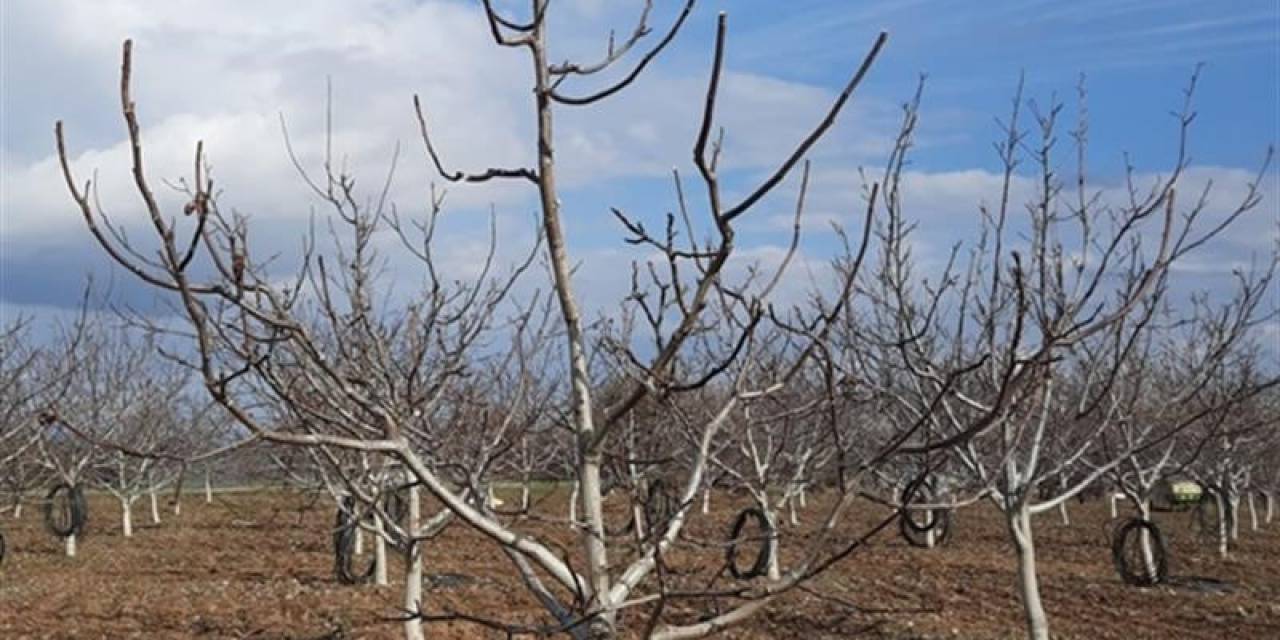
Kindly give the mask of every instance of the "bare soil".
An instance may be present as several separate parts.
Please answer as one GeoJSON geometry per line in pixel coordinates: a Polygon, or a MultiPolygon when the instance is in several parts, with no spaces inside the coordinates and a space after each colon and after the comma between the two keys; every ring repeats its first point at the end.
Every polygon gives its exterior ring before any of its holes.
{"type": "MultiPolygon", "coordinates": [[[[93,495],[90,522],[75,559],[62,556],[62,543],[44,529],[39,508],[29,504],[22,519],[0,516],[9,551],[0,568],[0,638],[224,638],[289,639],[398,638],[399,566],[394,566],[391,587],[340,586],[334,578],[331,544],[332,503],[284,492],[216,493],[213,504],[187,495],[179,518],[164,510],[164,523],[152,526],[145,499],[136,504],[134,538],[121,537],[117,502],[93,495]]],[[[1147,638],[1280,638],[1280,521],[1254,532],[1244,512],[1238,544],[1225,561],[1190,529],[1190,513],[1157,514],[1170,547],[1171,585],[1142,589],[1122,584],[1111,565],[1105,503],[1070,504],[1072,525],[1061,525],[1057,512],[1041,515],[1035,523],[1043,597],[1056,638],[1137,640],[1147,638]],[[1208,578],[1225,583],[1211,589],[1189,578],[1208,578]]],[[[1023,634],[1012,555],[1003,521],[987,506],[961,510],[948,546],[928,551],[907,546],[891,526],[813,583],[814,592],[792,592],[749,623],[722,636],[734,638],[875,638],[879,639],[1020,638],[1023,634]]],[[[494,546],[456,524],[424,548],[429,581],[426,606],[430,612],[457,611],[522,624],[546,622],[511,572],[510,562],[494,546]]],[[[696,581],[716,574],[723,563],[720,549],[695,545],[673,554],[670,562],[696,581]]],[[[693,539],[722,539],[742,502],[723,495],[691,531],[693,539]]],[[[434,624],[428,629],[431,638],[505,638],[503,633],[457,621],[434,624]]],[[[887,512],[867,503],[843,527],[860,533],[887,512]]],[[[564,544],[573,544],[564,524],[544,521],[527,526],[564,544]]],[[[693,620],[715,604],[702,599],[671,607],[670,614],[693,620]]],[[[551,496],[539,505],[547,514],[563,517],[563,496],[551,496]]],[[[802,541],[792,538],[782,563],[803,549],[802,541]]],[[[816,499],[801,517],[817,518],[816,499]]]]}

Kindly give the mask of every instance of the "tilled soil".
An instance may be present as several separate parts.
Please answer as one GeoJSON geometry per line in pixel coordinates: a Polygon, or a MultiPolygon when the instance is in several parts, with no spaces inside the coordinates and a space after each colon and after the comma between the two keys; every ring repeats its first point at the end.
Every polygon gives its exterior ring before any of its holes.
{"type": "MultiPolygon", "coordinates": [[[[163,509],[163,524],[153,525],[144,499],[135,506],[135,536],[121,537],[118,504],[102,496],[91,496],[90,526],[74,559],[63,556],[61,541],[46,533],[38,507],[29,504],[22,519],[0,516],[9,551],[0,567],[0,638],[329,638],[399,638],[400,568],[397,560],[388,587],[342,586],[335,581],[331,547],[332,503],[285,492],[225,493],[207,505],[200,496],[186,496],[181,517],[163,509]]],[[[1140,589],[1122,584],[1111,565],[1106,504],[1070,504],[1071,526],[1063,525],[1057,512],[1042,514],[1035,523],[1043,597],[1055,638],[1138,640],[1144,638],[1280,638],[1280,521],[1252,532],[1247,510],[1242,516],[1239,541],[1227,560],[1191,530],[1188,512],[1156,515],[1170,544],[1171,585],[1140,589]]],[[[723,634],[732,638],[912,638],[1020,638],[1023,632],[1013,556],[1003,521],[987,506],[961,510],[947,546],[929,551],[906,546],[892,525],[810,584],[811,590],[790,592],[748,623],[723,634]]],[[[431,613],[459,612],[521,625],[546,624],[539,608],[521,585],[504,553],[457,523],[424,547],[427,566],[426,610],[431,613]]],[[[718,495],[711,515],[697,517],[689,538],[704,543],[687,545],[669,555],[672,578],[688,586],[733,587],[720,573],[724,560],[720,541],[743,501],[718,495]]],[[[525,521],[520,527],[563,545],[575,545],[564,523],[564,495],[551,495],[538,502],[548,521],[525,521]]],[[[784,529],[783,569],[807,549],[801,534],[819,518],[823,501],[816,499],[801,514],[802,526],[784,529]]],[[[474,624],[454,621],[431,624],[430,638],[503,638],[506,634],[474,624]]],[[[887,514],[883,508],[861,503],[839,527],[847,540],[864,532],[887,514]]],[[[664,619],[693,621],[726,601],[700,599],[671,603],[664,619]]],[[[637,610],[623,619],[630,628],[641,627],[646,611],[637,610]]],[[[610,504],[612,518],[625,521],[625,503],[610,504]]],[[[626,562],[626,549],[615,551],[615,563],[626,562]]]]}

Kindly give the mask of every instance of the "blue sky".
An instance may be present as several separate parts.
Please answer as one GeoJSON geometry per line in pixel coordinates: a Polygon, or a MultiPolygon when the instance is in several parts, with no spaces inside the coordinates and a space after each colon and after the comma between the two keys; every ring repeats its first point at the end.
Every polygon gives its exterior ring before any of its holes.
{"type": "MultiPolygon", "coordinates": [[[[1215,181],[1225,203],[1238,193],[1280,131],[1280,4],[1275,1],[1100,0],[1003,2],[790,0],[704,0],[673,47],[633,89],[593,112],[561,112],[559,146],[569,227],[588,306],[605,310],[616,301],[627,262],[644,256],[623,245],[609,205],[655,219],[672,207],[670,168],[692,175],[689,159],[717,11],[729,12],[728,73],[719,121],[727,128],[726,168],[737,186],[767,172],[811,125],[882,28],[892,34],[883,55],[839,124],[813,153],[815,180],[804,259],[818,265],[831,247],[824,221],[852,224],[859,209],[857,168],[881,166],[902,102],[910,97],[920,73],[929,74],[908,214],[923,222],[920,244],[938,250],[977,231],[977,204],[991,197],[997,165],[991,144],[1021,73],[1029,96],[1043,103],[1054,93],[1071,102],[1080,73],[1087,76],[1092,137],[1091,173],[1101,188],[1118,183],[1125,151],[1143,173],[1168,172],[1175,140],[1172,117],[1193,67],[1204,62],[1192,148],[1193,181],[1215,181]]],[[[277,120],[283,113],[305,163],[319,162],[326,77],[333,79],[337,146],[364,185],[379,183],[397,141],[403,145],[393,194],[403,212],[419,211],[430,177],[414,128],[409,97],[422,93],[448,164],[465,168],[528,162],[532,152],[526,56],[491,46],[476,1],[332,0],[305,4],[265,1],[186,2],[16,0],[4,3],[0,144],[0,315],[46,313],[75,304],[85,272],[97,271],[120,299],[145,306],[151,293],[111,270],[78,219],[52,162],[52,122],[64,118],[76,170],[84,178],[98,170],[106,209],[128,227],[140,221],[136,197],[129,191],[116,89],[120,40],[136,39],[136,87],[153,182],[183,176],[196,139],[204,139],[224,194],[222,206],[250,213],[261,250],[294,255],[308,214],[316,206],[287,162],[277,120]]],[[[518,184],[451,188],[446,260],[458,275],[467,275],[481,248],[484,211],[498,211],[501,245],[513,252],[527,245],[533,194],[518,184]]],[[[641,3],[618,0],[556,0],[552,38],[565,58],[600,53],[609,27],[625,33],[641,3]]],[[[1264,206],[1189,268],[1186,286],[1216,287],[1233,264],[1270,249],[1276,238],[1278,175],[1274,167],[1266,180],[1264,206]]],[[[795,187],[791,182],[744,221],[743,261],[776,258],[795,187]]],[[[677,2],[658,0],[652,22],[658,33],[673,19],[677,2]]],[[[395,286],[411,286],[412,263],[393,261],[395,286]]],[[[498,3],[519,10],[525,1],[498,3]]]]}

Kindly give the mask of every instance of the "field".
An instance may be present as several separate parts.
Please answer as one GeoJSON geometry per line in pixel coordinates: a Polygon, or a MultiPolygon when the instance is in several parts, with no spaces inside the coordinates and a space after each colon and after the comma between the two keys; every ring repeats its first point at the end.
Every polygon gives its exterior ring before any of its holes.
{"type": "MultiPolygon", "coordinates": [[[[45,532],[38,509],[29,506],[21,520],[0,517],[10,550],[0,570],[0,638],[398,638],[399,626],[390,621],[401,594],[395,566],[390,587],[343,586],[334,581],[329,532],[332,514],[329,500],[313,502],[292,493],[218,493],[210,505],[200,495],[185,498],[183,514],[154,527],[144,501],[136,505],[134,539],[120,536],[118,505],[98,495],[91,498],[91,521],[77,558],[63,557],[60,542],[45,532]]],[[[1105,503],[1071,504],[1072,526],[1063,526],[1054,512],[1036,521],[1043,593],[1055,637],[1136,640],[1142,638],[1279,638],[1280,629],[1280,522],[1254,533],[1243,516],[1239,546],[1225,562],[1189,531],[1189,514],[1158,514],[1171,546],[1173,585],[1141,590],[1123,585],[1112,569],[1105,534],[1108,516],[1105,503]],[[1191,577],[1210,578],[1223,583],[1196,582],[1191,577]]],[[[1014,587],[1014,566],[1002,522],[984,506],[960,512],[953,537],[946,548],[919,551],[904,544],[892,527],[816,582],[820,594],[794,593],[747,626],[723,636],[735,638],[1020,638],[1023,634],[1014,587]]],[[[533,622],[536,607],[511,577],[506,557],[460,526],[453,526],[426,547],[428,605],[533,622]]],[[[709,537],[721,536],[734,514],[727,496],[692,534],[709,537]]],[[[451,623],[429,626],[431,638],[503,637],[477,627],[451,623]]],[[[869,523],[885,511],[868,503],[858,517],[869,523]]],[[[552,496],[541,504],[557,514],[564,497],[552,496]]],[[[551,536],[564,526],[547,523],[534,526],[551,536]]],[[[710,565],[717,557],[677,560],[710,565]]]]}

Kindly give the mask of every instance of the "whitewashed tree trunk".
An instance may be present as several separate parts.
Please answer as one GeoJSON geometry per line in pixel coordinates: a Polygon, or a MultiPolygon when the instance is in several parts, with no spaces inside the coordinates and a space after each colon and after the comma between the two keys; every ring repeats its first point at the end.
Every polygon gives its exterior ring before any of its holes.
{"type": "Polygon", "coordinates": [[[1059,503],[1059,510],[1061,518],[1062,524],[1065,526],[1070,526],[1071,522],[1067,506],[1067,502],[1068,501],[1064,500],[1059,503]]]}
{"type": "MultiPolygon", "coordinates": [[[[406,570],[403,608],[409,612],[417,612],[421,610],[422,601],[423,565],[421,554],[421,545],[416,542],[421,522],[420,490],[417,484],[411,484],[408,493],[408,520],[406,527],[410,542],[406,570]]],[[[405,640],[425,640],[421,619],[411,616],[405,622],[405,640]]]]}
{"type": "Polygon", "coordinates": [[[792,526],[798,526],[799,522],[797,516],[795,504],[796,500],[792,499],[788,499],[787,503],[789,514],[789,521],[792,526]]]}
{"type": "Polygon", "coordinates": [[[926,548],[931,549],[935,548],[937,544],[937,514],[932,509],[927,512],[929,522],[936,526],[931,526],[925,533],[925,544],[926,548]]]}
{"type": "Polygon", "coordinates": [[[372,538],[375,560],[374,584],[378,586],[385,586],[389,584],[388,574],[386,542],[383,535],[384,527],[381,518],[374,515],[374,527],[376,534],[372,538]]]}
{"type": "Polygon", "coordinates": [[[1228,557],[1229,547],[1229,537],[1227,509],[1227,502],[1221,491],[1214,491],[1213,496],[1217,507],[1216,512],[1218,523],[1219,555],[1224,558],[1228,557]]]}
{"type": "Polygon", "coordinates": [[[149,491],[149,500],[152,522],[155,525],[160,525],[161,520],[158,503],[158,498],[154,488],[149,491]]]}
{"type": "Polygon", "coordinates": [[[121,499],[122,519],[122,527],[123,537],[129,538],[133,536],[132,512],[131,509],[132,500],[126,499],[121,499]]]}
{"type": "Polygon", "coordinates": [[[1274,503],[1275,501],[1273,493],[1269,492],[1264,494],[1266,507],[1265,508],[1265,518],[1264,520],[1265,524],[1271,524],[1274,514],[1274,503]]]}
{"type": "Polygon", "coordinates": [[[637,503],[632,505],[632,516],[634,529],[637,539],[645,539],[647,530],[645,520],[643,505],[637,503]]]}
{"type": "Polygon", "coordinates": [[[1250,491],[1247,496],[1247,502],[1250,515],[1251,525],[1251,530],[1256,531],[1259,529],[1259,521],[1255,503],[1255,499],[1254,492],[1250,491]]]}
{"type": "Polygon", "coordinates": [[[709,483],[703,490],[703,492],[701,511],[703,515],[710,513],[711,491],[711,487],[709,483]]]}
{"type": "Polygon", "coordinates": [[[530,488],[530,481],[527,472],[522,479],[520,504],[521,504],[521,513],[527,513],[530,505],[530,497],[531,493],[530,488]]]}
{"type": "Polygon", "coordinates": [[[173,513],[175,517],[181,515],[182,506],[180,499],[175,498],[173,505],[173,513]]]}
{"type": "Polygon", "coordinates": [[[1230,537],[1233,542],[1238,540],[1239,534],[1239,512],[1240,498],[1238,494],[1233,494],[1228,499],[1228,503],[1229,507],[1227,511],[1227,515],[1230,532],[1230,537]]]}
{"type": "Polygon", "coordinates": [[[569,520],[571,529],[577,527],[577,511],[580,489],[579,483],[576,479],[573,483],[571,494],[569,501],[569,520]]]}
{"type": "Polygon", "coordinates": [[[801,509],[807,508],[807,484],[803,484],[799,487],[798,494],[799,505],[801,509]]]}
{"type": "Polygon", "coordinates": [[[1036,554],[1029,510],[1024,507],[1009,515],[1008,524],[1017,553],[1018,583],[1029,640],[1049,640],[1049,628],[1047,619],[1040,596],[1037,569],[1036,554]]]}
{"type": "MultiPolygon", "coordinates": [[[[13,519],[19,519],[22,517],[23,509],[23,503],[20,497],[13,506],[12,515],[13,519]]],[[[1270,520],[1270,501],[1268,501],[1268,523],[1270,520]]]]}
{"type": "Polygon", "coordinates": [[[211,473],[209,469],[206,469],[204,480],[204,485],[205,501],[207,505],[213,502],[211,482],[211,473]]]}
{"type": "Polygon", "coordinates": [[[1117,493],[1112,493],[1110,496],[1110,516],[1113,520],[1118,517],[1117,505],[1117,501],[1124,498],[1123,494],[1117,493]]]}
{"type": "Polygon", "coordinates": [[[767,497],[762,506],[762,512],[765,514],[770,526],[771,534],[767,542],[769,553],[768,578],[773,581],[781,580],[781,575],[780,562],[778,548],[778,519],[774,509],[768,504],[767,497]]]}
{"type": "Polygon", "coordinates": [[[68,557],[75,557],[77,554],[76,536],[74,535],[67,536],[64,541],[65,549],[65,555],[68,557]]]}
{"type": "Polygon", "coordinates": [[[354,555],[364,555],[364,529],[360,526],[356,526],[354,529],[354,555]]]}
{"type": "MultiPolygon", "coordinates": [[[[1152,541],[1152,537],[1147,529],[1143,528],[1140,534],[1140,546],[1144,563],[1149,576],[1156,576],[1156,564],[1152,541]]],[[[1140,516],[1145,522],[1151,520],[1149,499],[1143,499],[1137,503],[1140,516]]]]}

